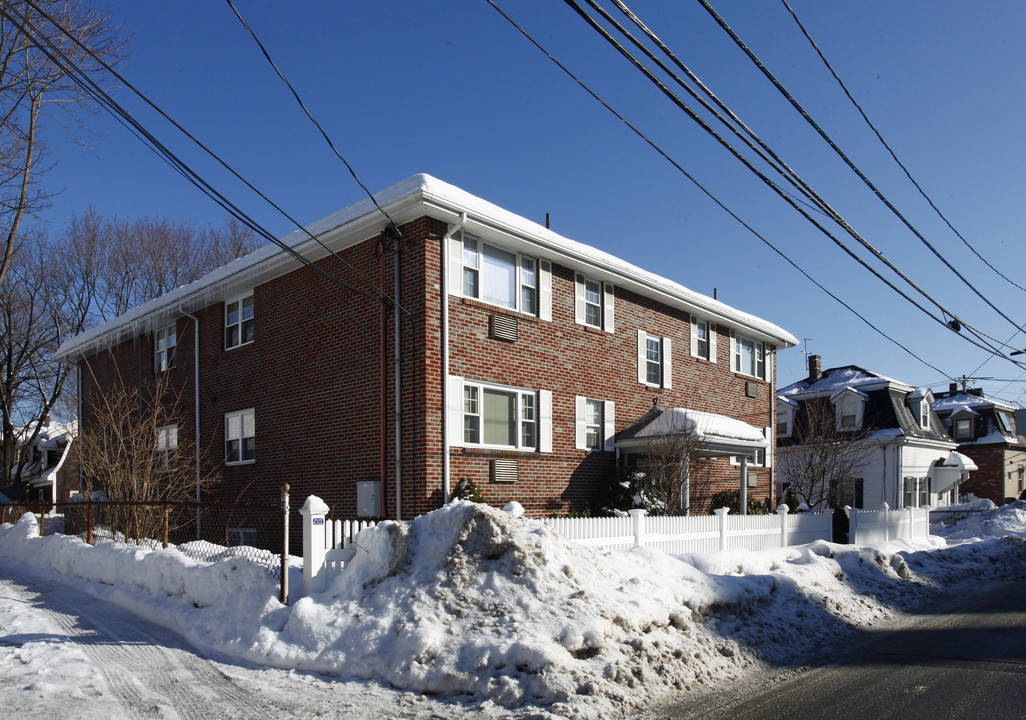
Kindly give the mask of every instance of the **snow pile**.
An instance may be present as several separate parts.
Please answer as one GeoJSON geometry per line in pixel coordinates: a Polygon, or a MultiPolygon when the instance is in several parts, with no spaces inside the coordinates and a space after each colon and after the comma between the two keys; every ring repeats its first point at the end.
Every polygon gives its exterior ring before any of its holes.
{"type": "MultiPolygon", "coordinates": [[[[0,529],[0,553],[90,580],[89,591],[179,632],[203,652],[241,658],[263,665],[309,670],[346,680],[360,679],[399,689],[472,703],[480,717],[618,717],[672,693],[712,689],[772,665],[808,662],[850,636],[854,629],[875,626],[960,585],[1016,576],[1026,564],[1026,543],[1019,536],[945,547],[945,540],[892,542],[872,549],[821,542],[773,551],[670,556],[647,547],[610,553],[574,545],[541,523],[470,502],[456,502],[407,523],[385,522],[358,535],[356,556],[327,591],[284,607],[277,602],[275,580],[238,558],[203,564],[175,551],[153,551],[109,542],[93,548],[73,537],[39,537],[31,516],[0,529]]],[[[989,512],[974,533],[1026,535],[1024,510],[1010,506],[989,512]]]]}
{"type": "Polygon", "coordinates": [[[953,506],[953,508],[964,508],[968,511],[975,511],[950,527],[931,527],[931,532],[942,537],[951,542],[1010,536],[1026,537],[1026,502],[1018,501],[996,508],[991,501],[978,499],[971,505],[953,506]]]}

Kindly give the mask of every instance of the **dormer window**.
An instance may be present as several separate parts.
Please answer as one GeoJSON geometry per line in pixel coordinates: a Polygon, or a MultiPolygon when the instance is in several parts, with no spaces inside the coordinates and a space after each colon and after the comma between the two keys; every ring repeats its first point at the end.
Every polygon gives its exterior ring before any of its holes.
{"type": "Polygon", "coordinates": [[[1009,413],[1003,411],[999,411],[996,413],[1001,430],[1005,433],[1014,435],[1015,431],[1013,422],[1009,413]]]}
{"type": "Polygon", "coordinates": [[[844,388],[833,395],[830,401],[834,404],[836,415],[836,428],[841,431],[849,431],[860,430],[863,425],[863,417],[865,405],[868,398],[865,394],[850,388],[844,388]]]}
{"type": "Polygon", "coordinates": [[[956,418],[953,422],[953,435],[955,440],[968,440],[972,439],[972,418],[956,418]]]}

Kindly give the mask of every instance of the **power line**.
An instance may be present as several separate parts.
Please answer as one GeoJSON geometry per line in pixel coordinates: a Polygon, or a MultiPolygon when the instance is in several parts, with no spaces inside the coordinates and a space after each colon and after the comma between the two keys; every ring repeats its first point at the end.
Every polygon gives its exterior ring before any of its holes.
{"type": "MultiPolygon", "coordinates": [[[[256,222],[201,177],[150,133],[99,86],[84,71],[29,20],[27,15],[23,18],[11,14],[5,4],[0,3],[0,12],[27,34],[35,33],[37,45],[51,61],[69,71],[69,77],[94,98],[123,124],[127,122],[134,128],[137,135],[154,148],[188,180],[222,207],[260,235],[278,246],[301,263],[337,285],[365,297],[371,297],[370,293],[360,290],[329,273],[287,245],[256,222]]],[[[32,0],[25,0],[27,4],[96,61],[105,69],[219,164],[275,209],[310,238],[371,286],[373,294],[409,313],[341,256],[334,252],[302,225],[194,136],[71,33],[32,0]]]]}
{"type": "MultiPolygon", "coordinates": [[[[914,289],[952,320],[946,321],[930,312],[885,278],[794,202],[780,187],[754,166],[751,162],[704,121],[686,103],[655,76],[653,72],[635,57],[604,29],[601,25],[573,0],[564,0],[570,7],[633,65],[681,110],[716,140],[747,168],[853,259],[906,300],[936,322],[958,332],[963,326],[982,342],[977,342],[963,335],[967,342],[1000,356],[997,348],[986,343],[984,337],[1000,344],[1000,340],[992,337],[959,318],[912,280],[848,224],[824,199],[809,188],[809,196],[829,213],[831,219],[914,289]]],[[[637,45],[633,38],[614,21],[616,26],[637,45]]],[[[680,83],[684,82],[670,73],[680,83]]],[[[592,0],[586,0],[594,7],[592,0]]],[[[717,115],[721,122],[727,122],[717,115]]]]}
{"type": "Polygon", "coordinates": [[[345,166],[353,178],[364,191],[376,207],[388,220],[394,231],[402,237],[396,224],[391,217],[379,204],[374,196],[356,174],[355,171],[342,155],[326,132],[310,112],[293,86],[280,70],[261,41],[247,22],[240,13],[231,0],[225,0],[238,19],[248,31],[266,59],[278,76],[291,92],[296,101],[310,120],[318,130],[336,156],[345,166]]]}
{"type": "Polygon", "coordinates": [[[817,281],[794,261],[733,211],[643,132],[612,107],[546,49],[532,36],[496,4],[495,0],[486,0],[493,8],[538,49],[594,99],[652,148],[726,213],[825,293],[861,320],[878,334],[926,366],[945,376],[950,377],[947,373],[917,355],[907,347],[889,335],[817,281]]]}
{"type": "Polygon", "coordinates": [[[964,284],[991,308],[1018,330],[1023,330],[1023,326],[1013,320],[985,296],[957,270],[890,201],[840,148],[826,132],[766,67],[758,57],[743,41],[717,12],[707,0],[698,0],[717,23],[795,109],[799,114],[821,137],[826,143],[888,209],[964,284]]]}
{"type": "Polygon", "coordinates": [[[916,189],[936,213],[960,240],[968,248],[990,269],[1003,279],[1017,288],[1026,292],[1026,288],[1005,275],[985,258],[953,225],[937,206],[898,157],[893,149],[887,142],[849,91],[795,12],[786,0],[781,0],[801,31],[845,94],[883,146],[916,189]]]}

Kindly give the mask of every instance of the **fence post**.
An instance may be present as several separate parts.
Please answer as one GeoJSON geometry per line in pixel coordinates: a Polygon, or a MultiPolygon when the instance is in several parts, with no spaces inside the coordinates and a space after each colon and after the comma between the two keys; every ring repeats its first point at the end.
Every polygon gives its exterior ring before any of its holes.
{"type": "Polygon", "coordinates": [[[644,519],[646,515],[646,510],[642,509],[632,509],[628,511],[632,519],[632,525],[634,537],[635,547],[644,546],[645,524],[644,519]]]}
{"type": "Polygon", "coordinates": [[[780,520],[781,528],[781,547],[783,548],[788,547],[789,543],[787,521],[789,509],[788,504],[782,504],[775,510],[780,520]]]}
{"type": "Polygon", "coordinates": [[[723,550],[727,549],[727,515],[729,512],[729,508],[722,507],[724,508],[718,508],[713,511],[715,515],[719,518],[719,550],[723,550]]]}
{"type": "Polygon", "coordinates": [[[321,582],[324,577],[324,564],[326,551],[325,544],[325,517],[330,508],[318,497],[311,494],[307,499],[300,511],[303,516],[303,596],[309,596],[315,589],[319,590],[321,582]]]}
{"type": "Polygon", "coordinates": [[[163,509],[163,548],[168,548],[169,515],[169,504],[165,501],[163,509]]]}
{"type": "Polygon", "coordinates": [[[87,544],[92,545],[93,516],[92,493],[89,491],[87,499],[87,536],[86,540],[87,544]]]}
{"type": "Polygon", "coordinates": [[[280,582],[280,592],[279,599],[282,604],[288,604],[288,598],[289,588],[288,579],[289,557],[289,514],[290,510],[289,497],[289,493],[290,487],[288,483],[283,483],[281,498],[281,505],[283,517],[283,529],[281,553],[280,582]]]}
{"type": "Polygon", "coordinates": [[[881,509],[884,515],[884,529],[885,541],[890,541],[890,519],[889,515],[890,509],[889,505],[886,501],[881,504],[881,509]]]}

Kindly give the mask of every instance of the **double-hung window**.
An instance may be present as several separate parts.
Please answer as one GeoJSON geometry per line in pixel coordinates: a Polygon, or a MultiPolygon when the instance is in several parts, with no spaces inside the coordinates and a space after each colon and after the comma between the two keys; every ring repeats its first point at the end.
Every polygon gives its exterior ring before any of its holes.
{"type": "Polygon", "coordinates": [[[839,427],[843,430],[853,430],[857,428],[857,414],[858,406],[855,400],[845,400],[840,403],[838,411],[839,417],[839,427]]]}
{"type": "Polygon", "coordinates": [[[691,315],[691,356],[714,362],[717,361],[716,324],[710,321],[691,315]]]}
{"type": "Polygon", "coordinates": [[[463,444],[534,450],[538,449],[538,402],[537,393],[533,391],[466,382],[463,387],[463,444]]]}
{"type": "Polygon", "coordinates": [[[972,439],[972,418],[956,418],[953,422],[954,440],[968,440],[972,439]]]}
{"type": "Polygon", "coordinates": [[[255,413],[254,408],[225,414],[225,464],[241,464],[255,461],[255,413]]]}
{"type": "Polygon", "coordinates": [[[575,420],[576,424],[575,441],[575,449],[598,451],[606,450],[613,451],[612,443],[615,432],[614,418],[615,406],[613,401],[606,401],[579,396],[575,396],[575,420]]]}
{"type": "Polygon", "coordinates": [[[177,344],[177,332],[175,323],[157,330],[155,346],[155,370],[159,373],[175,366],[175,352],[177,344]]]}
{"type": "Polygon", "coordinates": [[[225,348],[229,349],[252,342],[254,338],[254,303],[252,293],[225,303],[225,348]]]}
{"type": "Polygon", "coordinates": [[[519,255],[485,243],[475,238],[465,237],[462,244],[462,293],[465,297],[474,298],[490,304],[534,315],[538,314],[539,279],[537,259],[519,255]]]}
{"type": "Polygon", "coordinates": [[[155,451],[155,465],[158,470],[163,471],[169,471],[172,469],[174,457],[178,447],[178,437],[177,426],[172,424],[156,428],[155,451]]]}
{"type": "Polygon", "coordinates": [[[612,284],[577,273],[575,277],[575,323],[603,330],[611,333],[615,331],[613,314],[614,310],[614,293],[612,284]]]}
{"type": "Polygon", "coordinates": [[[671,339],[650,334],[638,330],[638,381],[643,384],[651,386],[668,388],[672,387],[671,339]]]}
{"type": "Polygon", "coordinates": [[[763,379],[766,379],[766,368],[765,347],[764,343],[738,335],[734,338],[734,371],[743,374],[763,379]]]}

